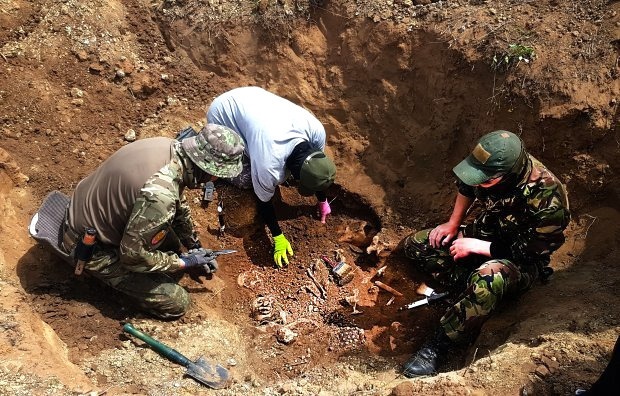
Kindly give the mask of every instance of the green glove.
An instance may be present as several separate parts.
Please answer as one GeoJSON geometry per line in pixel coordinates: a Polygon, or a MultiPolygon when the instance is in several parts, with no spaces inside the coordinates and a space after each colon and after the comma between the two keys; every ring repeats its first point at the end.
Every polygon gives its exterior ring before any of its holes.
{"type": "Polygon", "coordinates": [[[287,255],[287,253],[292,256],[294,253],[290,243],[282,233],[280,235],[273,237],[274,243],[274,260],[276,265],[280,268],[282,267],[282,259],[287,266],[289,262],[287,255]]]}

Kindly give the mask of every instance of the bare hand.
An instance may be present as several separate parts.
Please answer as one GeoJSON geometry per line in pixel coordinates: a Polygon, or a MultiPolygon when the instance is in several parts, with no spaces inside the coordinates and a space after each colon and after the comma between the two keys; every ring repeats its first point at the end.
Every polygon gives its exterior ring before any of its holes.
{"type": "Polygon", "coordinates": [[[450,223],[445,223],[436,227],[430,232],[429,237],[429,244],[434,248],[439,248],[448,245],[457,235],[459,225],[454,225],[450,223]]]}
{"type": "Polygon", "coordinates": [[[471,254],[478,254],[490,257],[490,242],[489,242],[474,238],[460,238],[455,240],[450,247],[450,253],[453,257],[454,261],[468,256],[471,254]]]}

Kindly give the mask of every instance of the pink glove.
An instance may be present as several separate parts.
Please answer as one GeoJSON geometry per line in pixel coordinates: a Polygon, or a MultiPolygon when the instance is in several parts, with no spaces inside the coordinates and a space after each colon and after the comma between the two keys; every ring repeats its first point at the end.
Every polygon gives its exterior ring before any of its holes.
{"type": "Polygon", "coordinates": [[[331,214],[331,208],[328,201],[326,199],[326,201],[318,203],[317,211],[321,221],[321,223],[325,224],[326,222],[326,217],[331,214]]]}

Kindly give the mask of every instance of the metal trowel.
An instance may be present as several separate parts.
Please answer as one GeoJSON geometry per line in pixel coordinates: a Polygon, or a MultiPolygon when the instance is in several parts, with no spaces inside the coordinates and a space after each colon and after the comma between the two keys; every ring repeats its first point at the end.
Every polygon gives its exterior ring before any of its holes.
{"type": "Polygon", "coordinates": [[[123,326],[123,331],[132,335],[138,338],[146,343],[159,354],[178,364],[187,368],[186,374],[207,387],[214,389],[220,389],[224,388],[228,385],[229,375],[228,370],[218,364],[214,366],[202,357],[193,362],[177,351],[156,340],[133,327],[129,322],[123,326]]]}

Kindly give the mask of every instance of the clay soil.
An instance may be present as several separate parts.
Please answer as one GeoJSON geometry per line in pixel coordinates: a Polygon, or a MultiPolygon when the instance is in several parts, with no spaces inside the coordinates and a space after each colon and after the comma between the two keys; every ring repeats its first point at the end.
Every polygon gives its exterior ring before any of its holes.
{"type": "Polygon", "coordinates": [[[157,395],[213,393],[182,374],[184,369],[160,357],[142,343],[122,335],[122,323],[130,322],[193,359],[202,356],[231,370],[231,384],[219,394],[356,395],[418,394],[457,395],[567,395],[594,382],[605,367],[620,329],[619,305],[620,217],[619,196],[620,2],[614,1],[357,0],[325,1],[285,0],[234,1],[218,0],[150,1],[0,0],[0,371],[0,394],[142,394],[157,395]],[[166,323],[141,314],[119,296],[85,276],[79,278],[48,249],[29,239],[26,226],[45,196],[54,189],[70,194],[76,183],[127,141],[132,129],[138,139],[174,135],[186,125],[202,126],[206,106],[221,92],[244,85],[259,85],[310,109],[327,127],[329,153],[338,165],[338,180],[329,192],[334,212],[325,226],[316,219],[313,201],[300,197],[293,186],[282,186],[275,202],[282,227],[296,251],[289,267],[279,270],[272,265],[269,235],[256,217],[251,193],[218,183],[215,202],[202,206],[199,192],[188,192],[203,245],[239,251],[220,259],[220,271],[210,279],[184,277],[180,282],[192,294],[192,308],[182,319],[166,323]],[[514,301],[505,302],[472,345],[455,352],[437,377],[407,381],[398,368],[433,329],[449,301],[411,311],[398,309],[419,297],[414,289],[427,278],[412,270],[397,247],[408,233],[447,220],[455,194],[451,170],[483,132],[505,128],[521,135],[530,151],[567,183],[573,216],[565,245],[553,256],[554,277],[514,301]],[[356,272],[353,281],[340,287],[316,258],[339,251],[356,272]],[[252,313],[258,297],[271,302],[272,314],[267,320],[252,313]],[[218,236],[216,204],[224,201],[227,233],[218,236]],[[377,279],[404,294],[397,297],[373,284],[377,279]],[[306,273],[313,267],[324,296],[306,273]],[[282,341],[283,331],[295,338],[290,344],[282,341]]]}

